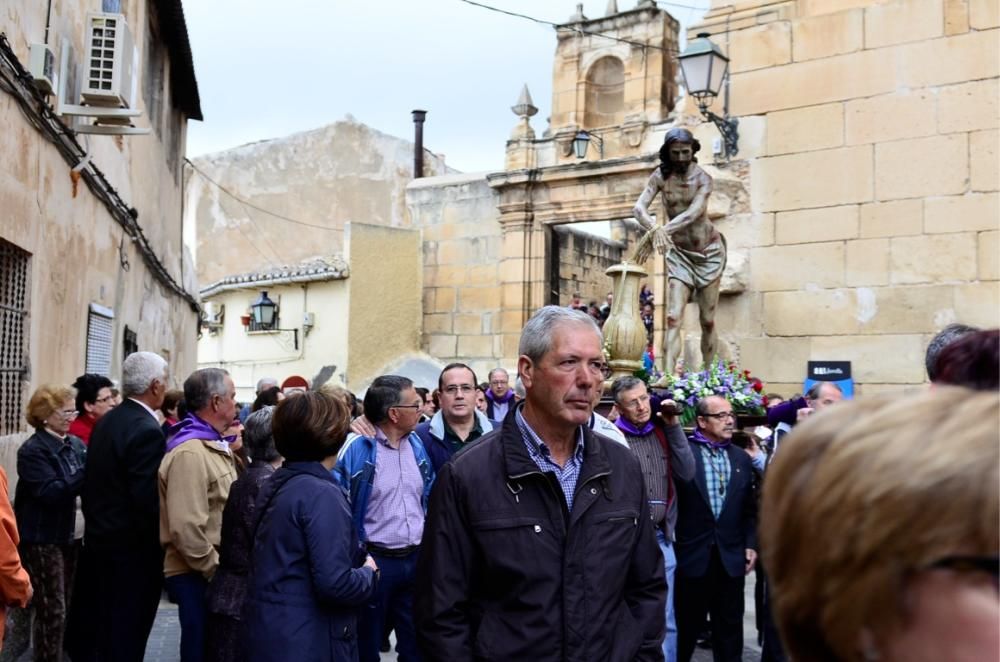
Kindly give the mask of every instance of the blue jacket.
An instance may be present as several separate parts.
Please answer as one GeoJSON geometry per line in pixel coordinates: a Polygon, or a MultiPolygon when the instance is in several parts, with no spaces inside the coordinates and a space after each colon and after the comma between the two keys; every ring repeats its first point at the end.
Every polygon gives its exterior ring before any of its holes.
{"type": "MultiPolygon", "coordinates": [[[[428,421],[418,424],[415,432],[424,444],[428,456],[431,461],[435,474],[439,472],[441,468],[452,456],[455,452],[450,443],[444,440],[445,435],[443,413],[439,411],[428,421]]],[[[495,426],[485,414],[476,409],[475,414],[482,431],[482,435],[487,434],[493,430],[495,426]]]]}
{"type": "MultiPolygon", "coordinates": [[[[332,472],[334,477],[343,488],[348,491],[355,529],[359,538],[364,543],[367,539],[364,527],[364,521],[375,475],[375,458],[377,442],[373,439],[361,435],[349,441],[349,446],[341,452],[336,465],[332,472]]],[[[408,439],[423,479],[422,503],[425,515],[430,492],[434,482],[435,474],[432,464],[423,444],[415,432],[410,432],[408,439]]]]}
{"type": "Polygon", "coordinates": [[[286,464],[264,483],[258,496],[254,523],[255,541],[245,607],[243,611],[245,659],[257,662],[296,660],[315,662],[358,661],[357,629],[358,611],[374,594],[376,579],[371,568],[360,567],[363,557],[351,524],[350,512],[344,492],[332,479],[328,471],[319,462],[295,462],[286,464]]]}

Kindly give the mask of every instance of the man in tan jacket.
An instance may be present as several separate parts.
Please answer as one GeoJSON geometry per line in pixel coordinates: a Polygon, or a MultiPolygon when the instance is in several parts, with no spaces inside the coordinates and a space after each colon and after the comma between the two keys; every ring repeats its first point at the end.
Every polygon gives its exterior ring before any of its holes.
{"type": "Polygon", "coordinates": [[[235,386],[227,371],[215,368],[206,368],[194,372],[184,383],[184,395],[190,414],[169,430],[165,455],[159,470],[160,520],[160,540],[165,549],[164,572],[167,589],[172,599],[178,604],[181,627],[181,662],[200,662],[204,656],[206,612],[205,591],[219,563],[222,513],[237,471],[229,444],[222,434],[232,423],[237,414],[235,386]]]}

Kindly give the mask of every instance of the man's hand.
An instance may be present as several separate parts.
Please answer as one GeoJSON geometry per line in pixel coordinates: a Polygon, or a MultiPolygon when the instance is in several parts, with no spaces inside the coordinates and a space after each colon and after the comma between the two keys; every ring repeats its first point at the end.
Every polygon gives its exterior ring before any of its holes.
{"type": "Polygon", "coordinates": [[[378,571],[378,567],[375,561],[371,555],[367,555],[364,563],[364,567],[369,567],[374,571],[378,571]]]}
{"type": "Polygon", "coordinates": [[[376,436],[376,432],[375,428],[366,417],[362,415],[353,420],[350,425],[351,431],[362,436],[373,438],[376,436]]]}
{"type": "Polygon", "coordinates": [[[796,415],[796,421],[797,423],[801,422],[810,416],[814,413],[814,409],[810,407],[806,407],[797,410],[796,415]]]}
{"type": "Polygon", "coordinates": [[[652,239],[653,239],[653,245],[658,254],[663,255],[667,252],[672,245],[672,242],[666,229],[663,225],[655,229],[652,239]]]}
{"type": "Polygon", "coordinates": [[[657,416],[662,420],[665,425],[670,426],[679,425],[679,419],[675,412],[680,409],[673,400],[668,399],[661,401],[660,406],[661,411],[657,412],[657,416]]]}
{"type": "Polygon", "coordinates": [[[757,552],[752,549],[746,549],[745,552],[746,563],[745,568],[745,574],[749,574],[753,569],[755,565],[757,558],[757,552]]]}

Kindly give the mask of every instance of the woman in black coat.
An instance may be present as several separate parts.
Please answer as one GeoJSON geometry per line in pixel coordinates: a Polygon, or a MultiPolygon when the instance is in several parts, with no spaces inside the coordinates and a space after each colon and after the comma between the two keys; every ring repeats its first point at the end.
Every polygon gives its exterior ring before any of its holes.
{"type": "Polygon", "coordinates": [[[355,533],[345,492],[334,482],[331,472],[348,430],[350,415],[342,400],[321,392],[306,392],[279,402],[273,417],[273,431],[277,450],[286,461],[263,486],[257,500],[254,548],[244,618],[243,640],[247,661],[260,662],[295,660],[299,662],[340,662],[358,660],[357,631],[358,611],[373,595],[378,572],[373,559],[363,553],[355,533]]]}
{"type": "Polygon", "coordinates": [[[26,418],[36,431],[17,451],[17,482],[14,507],[20,538],[20,552],[23,563],[31,579],[34,595],[31,606],[34,610],[34,657],[36,661],[61,660],[66,620],[76,564],[76,549],[74,542],[77,497],[82,491],[86,450],[80,439],[68,434],[70,424],[77,414],[74,390],[65,386],[43,385],[33,394],[29,402],[26,418]]]}
{"type": "Polygon", "coordinates": [[[208,660],[218,662],[233,662],[243,659],[240,638],[241,618],[247,590],[247,578],[253,541],[253,525],[256,499],[262,486],[281,464],[282,458],[275,448],[272,428],[273,406],[266,406],[250,415],[244,423],[243,439],[252,461],[247,469],[232,485],[223,514],[221,534],[220,565],[207,591],[208,613],[206,651],[208,660]]]}

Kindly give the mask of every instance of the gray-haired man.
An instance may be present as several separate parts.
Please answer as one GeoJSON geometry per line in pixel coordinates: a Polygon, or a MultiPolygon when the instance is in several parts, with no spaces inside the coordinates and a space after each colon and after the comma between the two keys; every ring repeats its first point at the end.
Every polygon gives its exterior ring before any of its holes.
{"type": "Polygon", "coordinates": [[[80,625],[78,632],[82,638],[69,638],[70,652],[74,660],[141,660],[155,617],[162,588],[162,553],[157,528],[160,507],[157,492],[157,471],[164,453],[164,436],[155,412],[162,404],[168,385],[168,365],[163,358],[151,352],[136,352],[123,361],[121,385],[124,401],[101,418],[95,426],[89,444],[82,497],[85,522],[85,547],[78,578],[71,621],[80,625]]]}
{"type": "Polygon", "coordinates": [[[586,314],[563,307],[545,306],[534,315],[521,334],[518,368],[527,396],[503,420],[502,426],[456,454],[442,469],[432,493],[417,572],[415,616],[422,654],[429,660],[503,659],[508,660],[661,660],[666,589],[663,558],[656,544],[641,471],[635,456],[622,445],[592,433],[588,426],[595,392],[605,377],[601,332],[586,314]]]}
{"type": "Polygon", "coordinates": [[[674,578],[677,562],[673,546],[677,516],[675,477],[680,480],[691,480],[695,471],[695,460],[678,418],[674,413],[674,402],[667,400],[653,399],[644,382],[634,377],[621,377],[612,384],[612,395],[620,415],[615,422],[616,427],[623,433],[629,447],[639,460],[649,501],[651,516],[658,544],[663,555],[668,591],[665,615],[666,631],[663,647],[666,662],[675,662],[677,658],[677,630],[673,601],[674,578]],[[654,408],[659,410],[653,417],[654,408]]]}

